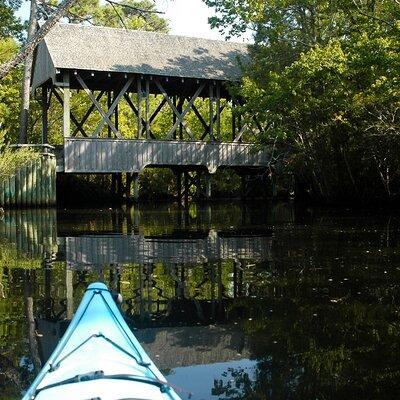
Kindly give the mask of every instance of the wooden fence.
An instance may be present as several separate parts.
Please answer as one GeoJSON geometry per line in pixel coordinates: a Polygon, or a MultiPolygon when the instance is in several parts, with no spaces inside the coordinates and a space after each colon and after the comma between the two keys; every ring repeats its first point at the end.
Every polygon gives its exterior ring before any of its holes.
{"type": "Polygon", "coordinates": [[[40,159],[33,161],[21,166],[17,172],[12,176],[0,182],[0,206],[7,208],[43,207],[48,206],[52,206],[56,204],[56,160],[54,154],[42,154],[40,159]]]}

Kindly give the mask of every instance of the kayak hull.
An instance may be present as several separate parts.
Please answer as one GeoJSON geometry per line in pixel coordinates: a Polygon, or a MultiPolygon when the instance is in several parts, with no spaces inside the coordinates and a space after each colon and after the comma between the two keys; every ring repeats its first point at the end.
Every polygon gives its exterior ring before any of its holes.
{"type": "Polygon", "coordinates": [[[102,283],[94,283],[89,286],[76,313],[64,335],[33,383],[24,396],[23,400],[33,399],[42,400],[71,400],[105,399],[176,400],[180,399],[175,390],[166,382],[165,378],[146,353],[127,325],[106,286],[102,283]]]}

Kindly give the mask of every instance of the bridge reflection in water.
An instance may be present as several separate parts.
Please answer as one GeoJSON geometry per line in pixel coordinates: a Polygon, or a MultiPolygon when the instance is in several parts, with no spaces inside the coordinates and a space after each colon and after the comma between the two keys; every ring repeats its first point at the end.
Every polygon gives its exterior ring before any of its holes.
{"type": "MultiPolygon", "coordinates": [[[[41,356],[46,359],[67,326],[87,284],[96,279],[103,279],[114,290],[122,293],[124,298],[123,308],[128,322],[141,329],[136,334],[152,356],[162,355],[157,363],[164,369],[250,358],[245,336],[233,322],[242,316],[241,298],[252,296],[252,283],[267,276],[271,260],[272,228],[273,216],[269,214],[250,216],[234,207],[228,212],[225,207],[206,208],[188,211],[169,209],[157,213],[152,210],[98,211],[57,212],[53,210],[10,211],[0,222],[1,243],[14,250],[15,267],[23,261],[27,267],[28,284],[35,300],[34,314],[41,337],[41,356]]],[[[290,210],[283,213],[288,220],[292,218],[290,210]]],[[[5,269],[11,269],[9,261],[5,269]]]]}

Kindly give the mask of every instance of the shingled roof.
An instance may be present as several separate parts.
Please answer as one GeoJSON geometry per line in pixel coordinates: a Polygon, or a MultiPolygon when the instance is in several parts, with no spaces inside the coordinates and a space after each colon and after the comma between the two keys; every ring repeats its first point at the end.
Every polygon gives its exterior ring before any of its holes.
{"type": "Polygon", "coordinates": [[[129,73],[175,77],[229,81],[237,80],[241,75],[240,62],[246,62],[248,55],[248,46],[244,44],[171,35],[151,32],[71,24],[57,24],[47,35],[38,48],[33,79],[33,87],[37,87],[49,79],[54,79],[56,69],[65,69],[129,73]]]}

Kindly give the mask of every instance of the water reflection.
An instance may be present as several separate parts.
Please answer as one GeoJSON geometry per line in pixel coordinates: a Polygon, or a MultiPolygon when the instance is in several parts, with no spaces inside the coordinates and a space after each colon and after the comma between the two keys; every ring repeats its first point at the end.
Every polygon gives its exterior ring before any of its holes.
{"type": "Polygon", "coordinates": [[[258,204],[252,205],[222,204],[211,207],[193,206],[187,211],[172,206],[132,208],[119,210],[43,210],[6,213],[0,223],[0,398],[16,399],[32,379],[40,361],[47,358],[63,333],[88,284],[99,278],[124,296],[123,308],[128,324],[138,328],[136,335],[172,383],[194,392],[193,399],[291,399],[396,398],[399,387],[397,376],[400,372],[397,353],[400,347],[399,298],[400,261],[398,249],[399,234],[397,217],[342,210],[297,210],[286,204],[278,205],[258,204]]]}

